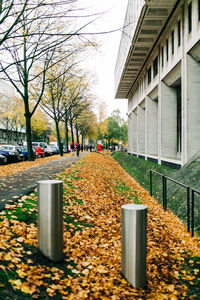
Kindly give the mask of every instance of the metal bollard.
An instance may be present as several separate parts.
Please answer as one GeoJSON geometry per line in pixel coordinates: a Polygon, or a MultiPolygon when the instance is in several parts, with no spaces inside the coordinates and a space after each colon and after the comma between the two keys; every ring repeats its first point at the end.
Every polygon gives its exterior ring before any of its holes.
{"type": "Polygon", "coordinates": [[[46,180],[38,182],[38,246],[40,250],[43,254],[49,258],[54,261],[58,261],[62,260],[63,256],[63,186],[63,182],[59,180],[46,180]]]}
{"type": "Polygon", "coordinates": [[[121,207],[122,237],[121,241],[122,245],[121,257],[122,267],[122,272],[124,276],[131,285],[136,288],[141,288],[145,286],[146,280],[146,254],[147,218],[147,206],[143,205],[128,204],[121,207]]]}

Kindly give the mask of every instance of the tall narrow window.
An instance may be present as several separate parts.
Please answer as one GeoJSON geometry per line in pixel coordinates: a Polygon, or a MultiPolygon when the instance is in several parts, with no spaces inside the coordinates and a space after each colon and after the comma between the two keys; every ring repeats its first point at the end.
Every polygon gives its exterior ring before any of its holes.
{"type": "Polygon", "coordinates": [[[198,19],[200,22],[200,0],[198,0],[198,19]]]}
{"type": "Polygon", "coordinates": [[[150,84],[151,80],[151,66],[148,70],[148,84],[150,84]]]}
{"type": "Polygon", "coordinates": [[[192,1],[188,6],[188,32],[190,33],[192,30],[192,1]]]}
{"type": "Polygon", "coordinates": [[[172,47],[172,56],[174,53],[174,29],[171,33],[172,47]]]}
{"type": "Polygon", "coordinates": [[[158,56],[154,59],[153,64],[153,77],[155,77],[158,73],[158,56]]]}
{"type": "Polygon", "coordinates": [[[162,64],[162,68],[164,65],[164,47],[161,48],[162,64]]]}
{"type": "MultiPolygon", "coordinates": [[[[178,24],[178,48],[181,44],[181,22],[179,19],[178,24]]],[[[200,0],[199,0],[199,1],[200,1],[200,0]]]]}
{"type": "Polygon", "coordinates": [[[166,58],[168,62],[169,56],[169,42],[167,38],[166,43],[166,58]]]}

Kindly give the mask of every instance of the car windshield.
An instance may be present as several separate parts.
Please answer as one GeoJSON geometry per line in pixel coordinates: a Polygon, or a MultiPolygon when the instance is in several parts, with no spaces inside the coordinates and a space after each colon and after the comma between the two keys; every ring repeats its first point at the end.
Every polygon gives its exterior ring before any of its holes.
{"type": "Polygon", "coordinates": [[[6,146],[2,145],[2,148],[5,149],[10,150],[14,150],[13,147],[14,146],[8,146],[4,145],[6,146]]]}

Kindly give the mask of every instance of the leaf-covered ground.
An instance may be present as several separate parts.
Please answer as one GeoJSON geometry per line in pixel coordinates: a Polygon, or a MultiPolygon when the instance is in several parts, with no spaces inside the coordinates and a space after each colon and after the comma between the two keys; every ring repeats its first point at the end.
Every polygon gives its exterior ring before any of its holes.
{"type": "MultiPolygon", "coordinates": [[[[54,160],[61,159],[61,156],[59,155],[55,155],[51,156],[43,158],[38,158],[34,161],[23,161],[15,163],[10,163],[6,165],[1,165],[0,168],[0,177],[2,177],[12,175],[25,170],[42,165],[54,160]]],[[[64,154],[64,156],[70,156],[70,154],[64,154]]]]}
{"type": "Polygon", "coordinates": [[[110,156],[91,153],[56,177],[63,180],[64,190],[64,260],[60,263],[53,263],[39,253],[37,249],[37,194],[23,197],[17,204],[7,206],[5,211],[1,213],[0,232],[0,299],[11,299],[114,299],[199,299],[200,291],[200,241],[198,237],[191,238],[183,224],[169,211],[165,212],[159,204],[136,182],[110,156]],[[126,203],[144,203],[148,208],[147,286],[143,289],[135,289],[121,276],[121,205],[126,203]]]}

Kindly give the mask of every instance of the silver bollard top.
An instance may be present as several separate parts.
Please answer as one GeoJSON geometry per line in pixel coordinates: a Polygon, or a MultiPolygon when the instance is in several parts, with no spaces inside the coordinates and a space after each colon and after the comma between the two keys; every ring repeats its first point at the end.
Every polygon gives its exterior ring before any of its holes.
{"type": "Polygon", "coordinates": [[[61,180],[43,180],[36,182],[39,184],[56,184],[63,183],[63,181],[61,180]]]}
{"type": "Polygon", "coordinates": [[[138,210],[144,210],[148,208],[144,205],[140,204],[124,204],[126,205],[122,205],[121,208],[127,210],[135,210],[133,211],[138,210]]]}

